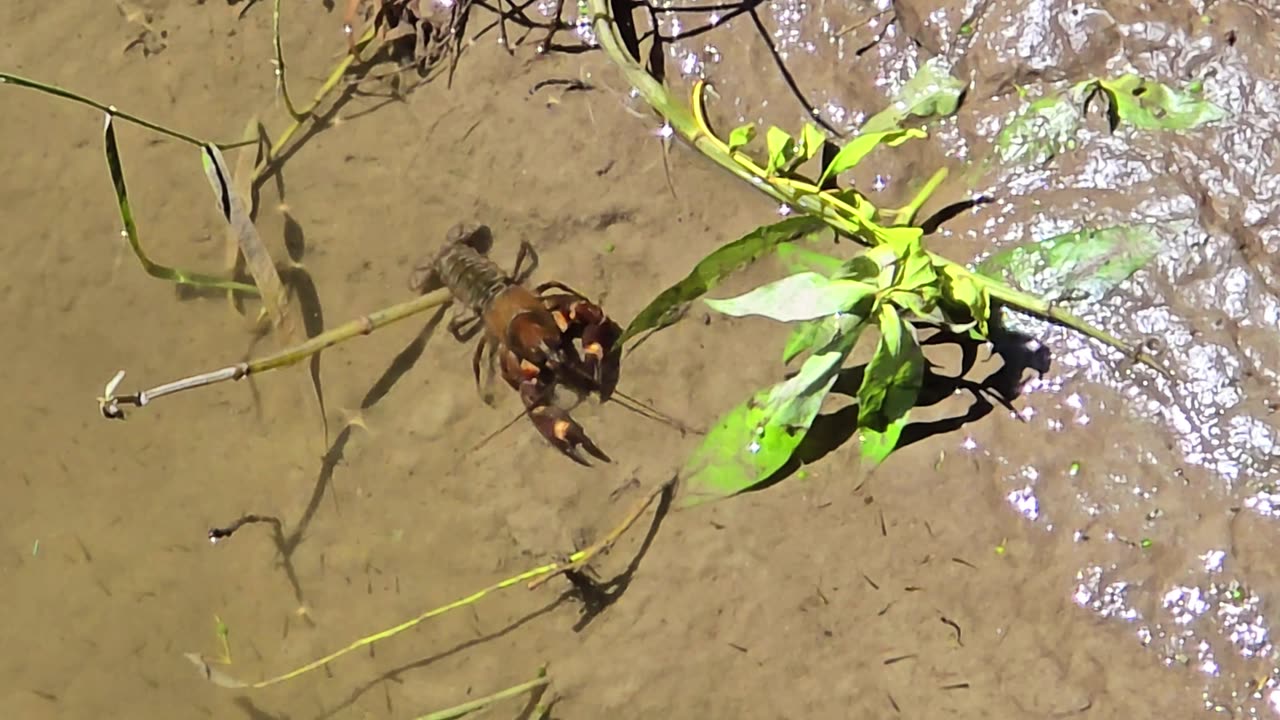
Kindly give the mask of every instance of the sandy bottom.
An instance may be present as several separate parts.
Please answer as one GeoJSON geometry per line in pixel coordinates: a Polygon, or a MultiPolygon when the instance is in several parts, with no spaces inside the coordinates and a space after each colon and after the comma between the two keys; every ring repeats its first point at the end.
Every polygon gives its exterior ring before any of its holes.
{"type": "MultiPolygon", "coordinates": [[[[293,680],[258,690],[226,690],[203,680],[183,653],[219,654],[215,616],[229,626],[233,675],[250,681],[277,675],[374,632],[595,540],[649,487],[671,475],[698,439],[611,405],[585,404],[574,413],[615,463],[586,469],[560,458],[522,421],[475,448],[519,412],[519,398],[504,391],[485,407],[470,382],[470,351],[422,315],[323,353],[319,369],[331,428],[327,446],[303,367],[161,400],[117,423],[100,419],[93,400],[116,370],[127,369],[126,390],[235,362],[276,348],[220,297],[180,297],[171,284],[146,276],[121,239],[95,110],[16,88],[0,88],[0,198],[6,259],[0,272],[8,411],[1,415],[0,565],[5,623],[0,624],[0,706],[10,718],[410,718],[524,681],[548,663],[555,718],[1193,717],[1209,686],[1243,692],[1272,672],[1266,658],[1211,678],[1193,663],[1166,663],[1136,638],[1133,624],[1081,606],[1081,587],[1106,592],[1080,569],[1125,559],[1130,585],[1147,585],[1155,613],[1164,587],[1203,549],[1246,535],[1254,589],[1280,583],[1263,558],[1275,529],[1255,518],[1243,531],[1206,475],[1171,473],[1180,461],[1160,424],[1122,415],[1120,395],[1081,380],[1073,386],[1099,408],[1087,428],[1062,404],[1041,407],[1076,429],[1061,434],[995,410],[909,446],[871,474],[858,466],[856,447],[842,447],[809,464],[804,476],[732,501],[644,520],[595,569],[614,595],[603,612],[591,611],[561,578],[533,592],[517,587],[293,680]],[[1041,503],[1075,498],[1066,469],[1076,460],[1101,477],[1124,472],[1136,487],[1167,487],[1164,514],[1185,519],[1144,555],[1125,544],[1088,545],[1010,508],[1010,473],[1029,462],[1054,471],[1059,487],[1040,483],[1041,503]],[[247,512],[279,516],[292,542],[283,558],[262,525],[212,547],[204,533],[247,512]]],[[[777,216],[771,204],[686,148],[671,148],[669,186],[655,125],[624,108],[623,83],[600,53],[535,55],[530,38],[511,58],[488,30],[461,59],[452,90],[435,81],[400,99],[382,97],[388,85],[367,79],[261,188],[259,229],[276,253],[290,244],[311,279],[312,325],[329,327],[405,299],[411,261],[438,246],[453,222],[476,219],[494,228],[496,258],[509,268],[521,238],[540,251],[538,280],[559,279],[593,296],[623,323],[708,251],[777,216]],[[553,78],[587,79],[596,89],[578,93],[534,84],[553,78]]],[[[277,134],[289,119],[273,95],[270,4],[175,2],[141,2],[155,34],[130,46],[144,28],[109,3],[8,1],[0,68],[68,87],[205,139],[234,140],[254,112],[277,134]]],[[[704,427],[754,388],[777,379],[781,330],[763,321],[728,321],[695,308],[686,321],[652,338],[625,361],[621,389],[692,426],[704,427]]],[[[117,128],[142,241],[157,261],[215,273],[224,270],[224,231],[193,148],[122,123],[117,128]]],[[[293,94],[309,98],[343,49],[339,15],[313,3],[287,3],[284,36],[293,94]]],[[[957,395],[921,416],[963,418],[973,398],[957,395]]],[[[493,19],[478,10],[471,35],[493,19]]],[[[519,700],[490,716],[515,716],[519,700]]]]}

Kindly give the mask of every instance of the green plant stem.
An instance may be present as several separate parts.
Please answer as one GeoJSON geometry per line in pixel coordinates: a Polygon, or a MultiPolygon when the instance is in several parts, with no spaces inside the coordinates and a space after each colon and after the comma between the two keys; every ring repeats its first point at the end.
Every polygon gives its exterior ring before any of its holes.
{"type": "Polygon", "coordinates": [[[275,0],[273,10],[273,40],[275,56],[276,73],[280,92],[283,97],[286,107],[295,121],[305,120],[306,115],[297,111],[294,106],[287,88],[286,73],[280,34],[281,14],[281,0],[275,0]]]}
{"type": "Polygon", "coordinates": [[[939,168],[909,204],[893,212],[895,225],[911,225],[920,209],[929,198],[945,180],[948,175],[947,168],[939,168]]]}
{"type": "MultiPolygon", "coordinates": [[[[819,218],[838,231],[866,245],[874,245],[876,241],[865,229],[842,215],[817,194],[801,192],[789,185],[769,181],[750,171],[722,149],[721,144],[708,137],[699,129],[689,108],[675,101],[666,87],[649,74],[624,47],[607,0],[587,0],[592,16],[592,26],[600,46],[651,107],[665,118],[675,132],[705,156],[774,199],[819,218]]],[[[1106,344],[1168,376],[1170,372],[1151,357],[1110,334],[1089,324],[1082,319],[1040,298],[1010,287],[1002,282],[970,271],[956,263],[929,251],[930,258],[937,264],[955,265],[987,291],[994,301],[1065,326],[1106,344]]]]}
{"type": "Polygon", "coordinates": [[[486,696],[442,710],[420,716],[415,720],[454,720],[494,703],[517,696],[529,691],[545,686],[550,683],[550,678],[545,675],[545,666],[540,670],[537,678],[486,696]]]}
{"type": "MultiPolygon", "coordinates": [[[[376,37],[375,27],[371,24],[357,42],[354,51],[347,53],[331,72],[329,76],[313,97],[311,104],[299,111],[290,106],[290,111],[294,119],[292,123],[271,146],[266,156],[254,170],[253,183],[258,182],[266,173],[285,146],[307,120],[313,117],[315,111],[328,95],[336,88],[351,65],[359,58],[361,53],[372,41],[376,37]]],[[[279,68],[282,90],[284,87],[284,67],[282,62],[279,68]]]]}
{"type": "MultiPolygon", "coordinates": [[[[95,108],[114,117],[130,122],[167,136],[198,147],[202,146],[206,142],[187,134],[147,120],[118,109],[112,105],[108,105],[60,87],[9,73],[0,72],[0,84],[10,84],[31,89],[95,108]]],[[[239,141],[227,143],[213,143],[220,149],[229,149],[247,145],[254,141],[239,141]]]]}

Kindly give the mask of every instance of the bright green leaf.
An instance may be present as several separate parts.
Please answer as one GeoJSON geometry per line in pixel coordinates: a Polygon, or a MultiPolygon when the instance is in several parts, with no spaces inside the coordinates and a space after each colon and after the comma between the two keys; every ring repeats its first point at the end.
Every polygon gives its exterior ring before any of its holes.
{"type": "Polygon", "coordinates": [[[819,128],[811,123],[806,123],[802,130],[801,141],[802,147],[801,156],[804,160],[808,160],[820,153],[826,139],[826,137],[819,128]]]}
{"type": "Polygon", "coordinates": [[[755,315],[767,317],[784,322],[811,320],[847,310],[875,292],[876,288],[870,284],[853,280],[831,279],[814,272],[803,272],[761,286],[734,298],[705,300],[706,304],[718,312],[737,317],[755,315]]]}
{"type": "Polygon", "coordinates": [[[796,215],[774,224],[760,227],[744,236],[717,249],[698,263],[686,277],[657,296],[629,323],[618,345],[647,331],[656,331],[669,326],[679,319],[689,304],[715,287],[726,277],[773,251],[778,247],[806,234],[815,233],[827,227],[821,220],[805,215],[796,215]]]}
{"type": "Polygon", "coordinates": [[[770,126],[766,134],[766,140],[769,159],[766,171],[770,174],[774,173],[788,165],[796,155],[797,151],[794,139],[785,131],[775,126],[770,126]]]}
{"type": "Polygon", "coordinates": [[[910,139],[927,137],[926,133],[917,129],[897,129],[885,131],[859,134],[838,151],[817,182],[820,187],[827,179],[851,169],[861,162],[869,153],[881,144],[895,147],[910,139]]]}
{"type": "Polygon", "coordinates": [[[861,134],[879,132],[899,127],[904,120],[911,116],[925,118],[949,116],[955,112],[966,84],[950,74],[949,62],[942,56],[934,56],[924,63],[912,78],[906,82],[888,107],[870,118],[860,130],[861,134]]]}
{"type": "Polygon", "coordinates": [[[840,317],[833,315],[827,317],[798,323],[784,345],[782,360],[784,364],[788,364],[796,357],[812,347],[822,345],[829,341],[834,335],[834,328],[840,317]]]}
{"type": "Polygon", "coordinates": [[[1113,111],[1120,120],[1142,129],[1153,130],[1184,130],[1227,118],[1226,111],[1214,104],[1197,97],[1192,93],[1176,90],[1156,81],[1147,80],[1133,74],[1127,74],[1117,78],[1099,80],[1099,84],[1106,92],[1112,104],[1113,111]]]}
{"type": "Polygon", "coordinates": [[[963,308],[967,313],[981,335],[985,338],[989,333],[989,321],[990,311],[989,298],[985,289],[972,279],[970,275],[957,265],[944,265],[941,271],[941,288],[944,301],[963,308]]]}
{"type": "Polygon", "coordinates": [[[708,434],[681,471],[685,496],[681,504],[689,506],[730,496],[751,488],[770,477],[788,462],[810,427],[864,325],[859,324],[810,356],[796,375],[786,381],[760,391],[727,413],[708,434]]]}
{"type": "Polygon", "coordinates": [[[871,361],[867,367],[858,393],[859,409],[859,427],[882,433],[896,420],[902,417],[914,406],[923,382],[924,357],[913,329],[903,321],[892,304],[881,305],[880,329],[881,339],[871,361]]]}
{"type": "Polygon", "coordinates": [[[752,141],[756,134],[756,127],[754,123],[750,123],[745,125],[734,128],[729,135],[728,144],[730,151],[738,149],[746,145],[752,141]]]}
{"type": "Polygon", "coordinates": [[[873,223],[879,211],[865,196],[854,188],[850,187],[831,192],[830,196],[837,199],[853,208],[856,220],[861,220],[863,224],[873,223]]]}
{"type": "Polygon", "coordinates": [[[879,432],[866,428],[859,429],[860,441],[860,454],[864,460],[873,465],[883,462],[896,448],[903,430],[908,423],[909,411],[891,422],[883,432],[879,432]]]}
{"type": "Polygon", "coordinates": [[[1045,297],[1096,302],[1150,261],[1161,247],[1153,225],[1126,225],[1074,232],[1004,250],[984,260],[977,268],[982,274],[1003,279],[1019,289],[1045,297]]]}
{"type": "Polygon", "coordinates": [[[940,297],[940,293],[935,286],[925,286],[914,290],[896,290],[887,295],[886,300],[896,305],[899,309],[904,310],[916,320],[940,324],[947,322],[937,308],[937,303],[940,297]]]}

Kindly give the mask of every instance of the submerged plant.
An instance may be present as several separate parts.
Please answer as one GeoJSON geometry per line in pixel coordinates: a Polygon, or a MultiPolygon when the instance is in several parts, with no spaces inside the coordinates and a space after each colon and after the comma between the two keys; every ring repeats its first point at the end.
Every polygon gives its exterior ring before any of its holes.
{"type": "Polygon", "coordinates": [[[997,156],[1005,163],[1025,161],[1033,165],[1042,165],[1064,151],[1074,148],[1076,133],[1084,119],[1084,112],[1093,98],[1101,96],[1105,102],[1112,131],[1125,124],[1141,130],[1181,131],[1221,120],[1228,115],[1222,108],[1200,97],[1196,85],[1183,91],[1131,73],[1113,78],[1095,78],[1079,82],[1060,92],[1044,96],[1030,103],[997,136],[995,147],[997,156]]]}
{"type": "Polygon", "coordinates": [[[931,326],[987,340],[1000,306],[1038,316],[1085,334],[1165,373],[1153,359],[1048,301],[924,249],[922,228],[913,225],[916,213],[946,176],[945,169],[934,174],[909,204],[884,212],[854,188],[839,188],[836,181],[881,145],[894,146],[927,135],[923,130],[895,126],[910,115],[951,114],[962,91],[958,82],[930,81],[907,85],[915,93],[926,87],[925,101],[897,101],[875,124],[840,147],[812,181],[799,170],[820,154],[829,141],[818,128],[808,123],[796,137],[775,126],[766,129],[763,158],[746,152],[759,133],[753,124],[733,129],[723,141],[709,127],[702,104],[704,82],[695,83],[690,107],[682,106],[624,50],[605,0],[590,0],[594,29],[602,47],[651,106],[663,116],[675,132],[710,159],[799,214],[761,229],[710,254],[683,280],[659,295],[626,328],[624,340],[669,325],[686,305],[711,290],[724,276],[825,226],[869,248],[850,260],[802,250],[792,254],[810,267],[734,298],[705,301],[714,310],[732,316],[757,315],[796,325],[783,351],[784,363],[806,356],[795,376],[757,392],[723,415],[681,470],[686,505],[732,495],[764,482],[787,464],[806,435],[849,356],[868,327],[878,330],[875,350],[858,391],[858,427],[863,457],[877,463],[892,453],[918,397],[926,365],[917,329],[931,326]]]}

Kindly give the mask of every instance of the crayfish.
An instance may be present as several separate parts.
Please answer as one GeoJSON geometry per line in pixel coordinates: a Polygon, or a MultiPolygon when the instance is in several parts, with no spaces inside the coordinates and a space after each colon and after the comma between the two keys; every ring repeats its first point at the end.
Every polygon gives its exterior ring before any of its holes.
{"type": "Polygon", "coordinates": [[[410,290],[419,293],[444,286],[469,314],[457,316],[449,323],[450,333],[463,342],[483,325],[484,331],[472,358],[476,384],[480,388],[482,359],[487,346],[491,367],[496,355],[503,379],[521,395],[527,417],[550,444],[578,463],[589,464],[578,452],[579,446],[598,459],[611,462],[567,411],[553,404],[555,387],[562,384],[607,401],[617,384],[617,360],[614,348],[622,330],[600,307],[561,282],[546,282],[531,290],[523,285],[537,264],[532,247],[523,240],[510,276],[486,255],[493,238],[488,226],[461,222],[449,229],[444,247],[419,261],[409,277],[410,290]],[[529,258],[534,257],[532,267],[523,267],[529,258]]]}

